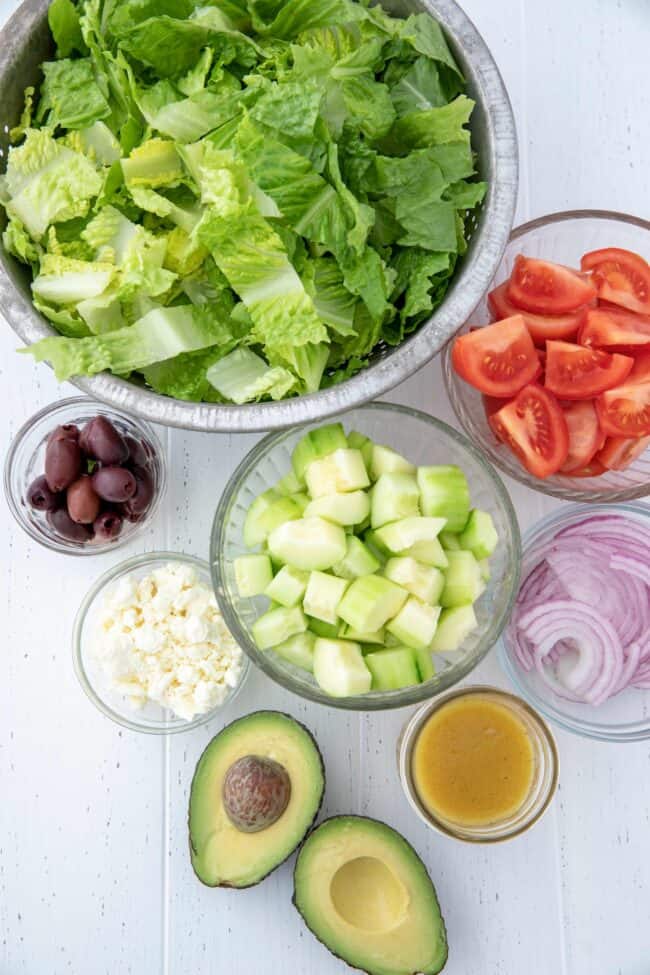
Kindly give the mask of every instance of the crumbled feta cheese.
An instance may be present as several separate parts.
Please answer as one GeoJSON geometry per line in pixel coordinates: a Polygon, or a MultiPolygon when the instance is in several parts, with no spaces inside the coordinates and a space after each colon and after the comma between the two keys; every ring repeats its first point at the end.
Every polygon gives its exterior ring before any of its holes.
{"type": "Polygon", "coordinates": [[[126,696],[134,707],[141,708],[149,701],[170,709],[179,717],[190,720],[196,715],[206,713],[222,703],[241,678],[244,656],[221,617],[213,594],[191,566],[181,563],[169,563],[139,580],[133,575],[122,577],[106,595],[99,609],[94,651],[113,687],[126,696]]]}

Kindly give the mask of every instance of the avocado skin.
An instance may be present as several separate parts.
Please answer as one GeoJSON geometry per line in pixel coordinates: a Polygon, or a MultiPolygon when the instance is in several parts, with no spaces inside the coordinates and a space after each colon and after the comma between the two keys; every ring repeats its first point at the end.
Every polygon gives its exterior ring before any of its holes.
{"type": "Polygon", "coordinates": [[[262,709],[237,718],[223,727],[208,743],[203,750],[196,765],[190,788],[190,801],[199,764],[202,756],[216,738],[229,728],[241,722],[257,716],[270,715],[281,715],[300,727],[309,737],[312,741],[319,759],[323,780],[323,787],[319,804],[311,823],[305,834],[296,844],[283,860],[256,881],[245,885],[236,885],[227,883],[215,884],[208,884],[201,878],[195,868],[191,854],[198,852],[193,845],[189,825],[189,807],[188,811],[188,842],[190,853],[190,860],[193,871],[200,883],[211,889],[220,889],[245,890],[256,886],[289,859],[302,844],[307,835],[311,834],[313,824],[316,820],[321,809],[326,787],[326,779],[325,768],[321,751],[313,734],[305,725],[286,712],[262,709]]]}
{"type": "MultiPolygon", "coordinates": [[[[336,815],[325,819],[305,835],[300,847],[323,826],[333,821],[354,819],[373,822],[387,827],[395,832],[399,832],[383,821],[376,818],[351,814],[336,815]]],[[[335,952],[320,939],[317,932],[309,925],[296,903],[296,897],[295,880],[296,870],[294,866],[294,892],[292,898],[292,903],[305,925],[319,942],[332,955],[342,962],[349,968],[355,971],[364,971],[366,975],[373,974],[357,967],[335,952]]],[[[437,971],[436,975],[444,969],[448,960],[448,943],[446,925],[441,911],[440,918],[441,933],[444,938],[444,956],[441,964],[437,971]]],[[[403,841],[409,848],[412,853],[422,864],[428,875],[428,871],[421,858],[414,848],[400,832],[399,834],[403,841]]],[[[433,883],[435,899],[438,904],[437,894],[433,883]]],[[[420,975],[416,971],[410,975],[420,975]]]]}

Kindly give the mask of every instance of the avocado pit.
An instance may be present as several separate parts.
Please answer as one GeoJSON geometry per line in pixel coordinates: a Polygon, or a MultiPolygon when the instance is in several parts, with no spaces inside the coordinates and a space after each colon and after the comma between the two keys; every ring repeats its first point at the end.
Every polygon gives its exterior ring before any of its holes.
{"type": "Polygon", "coordinates": [[[244,833],[255,833],[269,828],[280,818],[286,809],[291,795],[291,781],[284,767],[274,760],[253,755],[247,755],[234,762],[227,771],[223,784],[222,795],[224,808],[230,821],[235,828],[244,833]]]}

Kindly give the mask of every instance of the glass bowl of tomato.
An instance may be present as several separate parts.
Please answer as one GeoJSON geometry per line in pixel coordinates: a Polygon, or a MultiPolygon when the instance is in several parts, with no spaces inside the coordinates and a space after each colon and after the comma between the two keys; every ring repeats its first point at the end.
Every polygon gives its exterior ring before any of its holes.
{"type": "Polygon", "coordinates": [[[650,222],[615,212],[586,210],[555,213],[527,223],[514,230],[490,289],[457,337],[449,342],[443,353],[443,373],[450,400],[463,429],[495,465],[511,477],[542,493],[569,500],[591,502],[632,500],[650,494],[650,265],[650,222]]]}

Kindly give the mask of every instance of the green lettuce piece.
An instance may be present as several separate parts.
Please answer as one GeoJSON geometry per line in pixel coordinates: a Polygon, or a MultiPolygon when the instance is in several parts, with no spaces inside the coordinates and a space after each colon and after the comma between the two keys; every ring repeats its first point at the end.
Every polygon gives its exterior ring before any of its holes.
{"type": "Polygon", "coordinates": [[[441,83],[438,67],[430,58],[422,56],[418,58],[395,86],[391,90],[391,98],[397,114],[401,116],[417,111],[423,111],[445,105],[448,100],[445,96],[441,83]]]}
{"type": "Polygon", "coordinates": [[[40,258],[42,251],[39,245],[32,240],[22,224],[17,218],[10,218],[3,233],[2,238],[3,244],[6,251],[14,256],[24,263],[37,264],[40,258]]]}
{"type": "Polygon", "coordinates": [[[130,326],[100,335],[78,339],[63,337],[48,337],[21,351],[33,356],[37,362],[50,361],[58,381],[64,381],[76,375],[92,375],[107,369],[117,374],[125,374],[186,352],[218,344],[230,335],[227,325],[211,314],[209,306],[198,308],[189,305],[167,308],[155,308],[130,326]]]}
{"type": "Polygon", "coordinates": [[[173,142],[157,138],[151,138],[133,150],[127,158],[121,160],[122,173],[127,186],[143,186],[151,188],[177,184],[183,174],[181,162],[173,142]]]}
{"type": "Polygon", "coordinates": [[[397,276],[392,297],[395,302],[402,296],[400,315],[401,322],[405,323],[407,319],[431,312],[433,308],[433,297],[431,291],[436,277],[439,281],[448,279],[453,267],[448,253],[436,253],[415,247],[401,248],[396,256],[395,265],[397,276]]]}
{"type": "Polygon", "coordinates": [[[444,194],[444,199],[451,201],[456,209],[466,209],[471,210],[478,206],[483,200],[487,191],[487,183],[479,181],[473,182],[466,182],[462,180],[448,186],[444,194]]]}
{"type": "Polygon", "coordinates": [[[238,348],[209,367],[207,371],[208,382],[226,399],[238,404],[255,401],[267,396],[275,400],[284,398],[296,384],[296,377],[288,370],[279,366],[271,367],[261,358],[247,348],[238,348]]]}
{"type": "Polygon", "coordinates": [[[188,234],[194,230],[201,216],[201,212],[198,206],[184,207],[174,203],[166,197],[147,187],[130,185],[128,189],[134,203],[142,210],[169,220],[188,234]]]}
{"type": "Polygon", "coordinates": [[[317,344],[310,343],[292,348],[286,352],[282,358],[302,380],[304,391],[308,393],[316,392],[320,387],[324,371],[328,361],[330,348],[328,343],[321,343],[317,344]]]}
{"type": "MultiPolygon", "coordinates": [[[[32,86],[27,86],[24,91],[24,105],[18,125],[12,128],[9,133],[11,143],[16,145],[26,134],[27,130],[32,127],[33,111],[34,106],[35,88],[32,86]]],[[[2,201],[0,196],[0,203],[2,201]]]]}
{"type": "Polygon", "coordinates": [[[124,317],[119,296],[110,286],[107,291],[96,297],[83,300],[78,302],[76,309],[92,334],[101,334],[123,328],[127,323],[124,317]]]}
{"type": "Polygon", "coordinates": [[[253,27],[261,36],[270,35],[277,38],[290,39],[311,28],[344,23],[355,19],[359,16],[354,9],[358,6],[348,0],[291,0],[249,0],[249,5],[253,27]]]}
{"type": "Polygon", "coordinates": [[[69,306],[58,306],[51,305],[34,295],[33,300],[34,307],[45,317],[54,324],[58,332],[63,336],[73,339],[82,338],[90,335],[90,330],[76,308],[69,306]]]}
{"type": "Polygon", "coordinates": [[[314,82],[302,81],[293,83],[289,82],[281,84],[273,83],[267,85],[261,95],[250,110],[251,119],[278,130],[283,136],[296,137],[312,137],[322,98],[322,90],[314,82]]]}
{"type": "Polygon", "coordinates": [[[67,220],[87,214],[92,199],[100,192],[102,181],[94,166],[86,157],[57,143],[47,129],[37,130],[29,129],[23,145],[10,149],[4,184],[9,200],[6,205],[8,216],[18,218],[34,240],[40,240],[49,225],[54,222],[67,220]]]}
{"type": "Polygon", "coordinates": [[[74,52],[81,54],[87,54],[87,49],[82,36],[78,10],[74,3],[69,0],[53,0],[48,9],[48,22],[57,47],[57,56],[61,58],[67,58],[74,52]]]}
{"type": "Polygon", "coordinates": [[[354,324],[355,315],[358,302],[358,298],[346,289],[344,284],[343,275],[336,261],[331,258],[321,258],[313,262],[313,280],[314,292],[313,299],[316,310],[320,318],[337,334],[343,336],[355,335],[354,324]]]}
{"type": "Polygon", "coordinates": [[[462,75],[450,51],[439,23],[426,13],[410,15],[405,21],[398,21],[399,25],[398,32],[400,38],[409,42],[417,52],[446,66],[462,80],[462,75]]]}
{"type": "Polygon", "coordinates": [[[462,141],[469,143],[469,133],[464,127],[469,120],[475,103],[465,95],[460,95],[448,104],[422,111],[412,112],[397,120],[381,147],[400,155],[410,150],[447,143],[462,141]]]}
{"type": "Polygon", "coordinates": [[[290,261],[280,238],[261,215],[242,207],[238,213],[222,216],[213,211],[208,211],[197,228],[199,239],[206,246],[233,289],[242,299],[254,323],[252,337],[264,347],[267,355],[283,355],[294,346],[327,341],[327,331],[316,312],[313,302],[290,261]]]}
{"type": "Polygon", "coordinates": [[[120,144],[106,124],[102,121],[96,121],[87,128],[83,128],[76,133],[79,141],[79,147],[91,160],[102,166],[109,166],[118,161],[121,155],[120,144]]]}
{"type": "Polygon", "coordinates": [[[186,98],[173,100],[167,96],[163,104],[156,105],[148,92],[138,99],[139,107],[152,129],[178,142],[187,143],[193,142],[240,114],[241,107],[231,93],[224,95],[205,90],[186,98]]]}
{"type": "Polygon", "coordinates": [[[74,304],[85,299],[94,298],[103,293],[109,285],[113,277],[115,269],[112,264],[85,262],[46,253],[41,261],[40,272],[31,285],[32,290],[42,301],[52,304],[74,304]]]}
{"type": "Polygon", "coordinates": [[[197,402],[224,402],[224,398],[217,392],[207,379],[207,369],[229,352],[239,340],[234,340],[222,346],[213,346],[206,349],[184,353],[165,361],[151,365],[143,370],[143,375],[146,382],[154,391],[181,400],[197,402]]]}
{"type": "Polygon", "coordinates": [[[37,116],[37,121],[52,127],[58,126],[69,129],[81,129],[89,126],[94,122],[108,117],[111,113],[110,105],[95,80],[92,62],[89,58],[73,60],[68,59],[45,63],[41,66],[44,74],[44,80],[41,86],[41,96],[37,116]]]}
{"type": "Polygon", "coordinates": [[[183,20],[163,14],[148,18],[121,34],[119,41],[121,48],[134,58],[153,69],[162,79],[185,74],[195,66],[204,48],[211,47],[222,64],[236,63],[249,69],[254,66],[259,56],[259,48],[252,39],[237,31],[214,30],[197,20],[183,20]]]}

